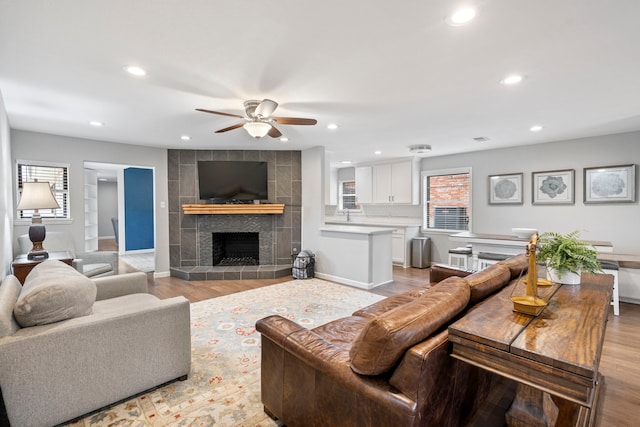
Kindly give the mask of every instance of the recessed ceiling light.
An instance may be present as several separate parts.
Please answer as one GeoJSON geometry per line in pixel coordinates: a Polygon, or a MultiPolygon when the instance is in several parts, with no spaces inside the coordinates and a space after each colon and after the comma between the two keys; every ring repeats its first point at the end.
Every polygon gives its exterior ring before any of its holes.
{"type": "Polygon", "coordinates": [[[477,10],[471,7],[465,7],[458,9],[451,15],[447,19],[447,23],[452,26],[461,26],[466,24],[473,20],[477,14],[477,10]]]}
{"type": "Polygon", "coordinates": [[[541,131],[543,128],[543,126],[539,125],[535,125],[531,127],[530,126],[530,131],[535,132],[541,131]]]}
{"type": "Polygon", "coordinates": [[[523,80],[523,76],[521,75],[514,74],[506,77],[500,81],[501,84],[508,85],[513,85],[519,83],[523,80]]]}
{"type": "Polygon", "coordinates": [[[378,150],[373,153],[377,155],[383,154],[382,153],[382,151],[378,150]]]}
{"type": "Polygon", "coordinates": [[[333,123],[327,125],[327,128],[331,130],[334,130],[338,128],[338,125],[333,123]]]}
{"type": "Polygon", "coordinates": [[[179,138],[181,138],[181,140],[185,140],[186,141],[191,140],[191,137],[188,135],[183,135],[179,138]]]}
{"type": "Polygon", "coordinates": [[[345,160],[341,161],[341,164],[351,164],[352,162],[348,160],[345,160]]]}
{"type": "Polygon", "coordinates": [[[125,67],[125,69],[128,73],[133,75],[136,76],[144,76],[146,75],[146,71],[143,69],[139,67],[135,66],[129,66],[125,67]]]}
{"type": "Polygon", "coordinates": [[[104,126],[104,123],[103,123],[99,121],[90,121],[89,123],[91,126],[100,127],[104,126]]]}
{"type": "Polygon", "coordinates": [[[288,138],[283,136],[283,137],[280,138],[280,141],[283,142],[288,142],[289,140],[288,138]]]}

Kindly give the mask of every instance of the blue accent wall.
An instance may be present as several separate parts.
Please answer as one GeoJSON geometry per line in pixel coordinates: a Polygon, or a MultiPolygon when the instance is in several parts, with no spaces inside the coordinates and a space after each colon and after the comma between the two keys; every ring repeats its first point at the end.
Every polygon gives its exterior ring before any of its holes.
{"type": "Polygon", "coordinates": [[[125,168],[124,173],[125,230],[126,242],[125,249],[128,251],[133,250],[154,249],[154,224],[153,181],[153,172],[151,169],[133,168],[125,168]]]}

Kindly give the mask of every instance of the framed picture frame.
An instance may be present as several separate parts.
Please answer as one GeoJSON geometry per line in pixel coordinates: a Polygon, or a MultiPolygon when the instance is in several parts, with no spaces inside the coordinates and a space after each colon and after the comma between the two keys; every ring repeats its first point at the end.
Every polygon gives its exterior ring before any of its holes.
{"type": "Polygon", "coordinates": [[[523,204],[523,196],[522,192],[523,184],[523,173],[508,173],[510,174],[490,175],[488,176],[489,202],[490,205],[523,204]]]}
{"type": "Polygon", "coordinates": [[[584,204],[611,203],[630,203],[635,202],[636,198],[635,190],[636,172],[636,164],[584,168],[584,204]]]}
{"type": "Polygon", "coordinates": [[[575,169],[568,169],[566,170],[560,170],[532,172],[532,204],[537,205],[571,205],[575,203],[574,193],[575,183],[575,169]]]}

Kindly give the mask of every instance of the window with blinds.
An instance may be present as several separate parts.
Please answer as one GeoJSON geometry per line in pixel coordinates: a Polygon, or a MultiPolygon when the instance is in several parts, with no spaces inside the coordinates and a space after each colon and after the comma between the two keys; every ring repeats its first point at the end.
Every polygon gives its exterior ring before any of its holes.
{"type": "MultiPolygon", "coordinates": [[[[68,177],[69,165],[37,163],[33,162],[18,161],[17,166],[17,174],[18,194],[21,194],[23,182],[49,182],[56,199],[61,208],[57,209],[41,209],[39,212],[42,218],[48,218],[69,219],[69,179],[68,177]]],[[[32,210],[17,211],[17,218],[26,219],[31,218],[33,214],[32,210]]]]}
{"type": "Polygon", "coordinates": [[[471,170],[466,168],[446,171],[428,171],[422,173],[423,203],[423,228],[434,230],[469,230],[470,220],[470,194],[471,170]]]}
{"type": "Polygon", "coordinates": [[[353,210],[357,210],[361,207],[357,204],[356,195],[356,181],[341,181],[340,186],[339,209],[344,210],[348,209],[353,210]]]}

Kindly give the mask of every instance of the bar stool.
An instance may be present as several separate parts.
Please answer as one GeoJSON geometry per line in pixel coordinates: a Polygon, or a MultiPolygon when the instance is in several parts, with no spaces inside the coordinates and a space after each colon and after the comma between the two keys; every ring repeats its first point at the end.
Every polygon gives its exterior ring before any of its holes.
{"type": "Polygon", "coordinates": [[[613,308],[614,315],[619,316],[619,302],[618,279],[619,263],[615,261],[600,260],[601,267],[605,275],[606,274],[610,274],[614,277],[614,281],[612,299],[611,304],[613,308]]]}
{"type": "Polygon", "coordinates": [[[472,249],[469,247],[459,247],[457,248],[451,249],[448,251],[449,255],[449,259],[448,264],[455,267],[461,268],[465,270],[469,269],[470,265],[470,260],[472,253],[472,249]]]}

